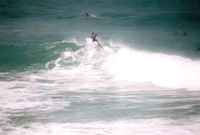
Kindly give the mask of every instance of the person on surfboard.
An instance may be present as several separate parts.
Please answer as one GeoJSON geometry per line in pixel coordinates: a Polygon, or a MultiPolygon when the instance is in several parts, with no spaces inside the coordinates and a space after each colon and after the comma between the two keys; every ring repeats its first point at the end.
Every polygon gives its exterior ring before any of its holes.
{"type": "Polygon", "coordinates": [[[94,34],[92,31],[92,37],[91,35],[92,41],[92,42],[96,41],[99,46],[101,44],[98,44],[98,40],[96,38],[97,34],[94,34]]]}

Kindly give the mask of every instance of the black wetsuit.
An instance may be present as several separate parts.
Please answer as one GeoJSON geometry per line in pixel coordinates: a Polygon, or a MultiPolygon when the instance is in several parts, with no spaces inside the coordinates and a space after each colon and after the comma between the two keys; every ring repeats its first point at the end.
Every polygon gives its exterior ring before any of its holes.
{"type": "Polygon", "coordinates": [[[97,35],[95,34],[92,39],[94,43],[94,41],[96,41],[98,45],[98,40],[96,38],[97,35]]]}
{"type": "Polygon", "coordinates": [[[88,16],[88,13],[86,11],[85,16],[88,16]]]}

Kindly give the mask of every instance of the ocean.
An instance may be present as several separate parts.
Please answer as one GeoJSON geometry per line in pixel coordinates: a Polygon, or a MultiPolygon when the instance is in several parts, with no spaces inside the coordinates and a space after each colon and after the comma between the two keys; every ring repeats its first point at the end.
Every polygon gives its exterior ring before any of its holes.
{"type": "Polygon", "coordinates": [[[0,7],[0,120],[0,135],[200,135],[200,51],[196,50],[200,43],[200,2],[196,0],[187,1],[177,0],[110,0],[0,0],[0,7]],[[87,40],[91,37],[93,31],[96,35],[100,46],[87,40]],[[85,16],[86,11],[90,16],[85,16]],[[178,34],[174,34],[176,30],[178,34]]]}

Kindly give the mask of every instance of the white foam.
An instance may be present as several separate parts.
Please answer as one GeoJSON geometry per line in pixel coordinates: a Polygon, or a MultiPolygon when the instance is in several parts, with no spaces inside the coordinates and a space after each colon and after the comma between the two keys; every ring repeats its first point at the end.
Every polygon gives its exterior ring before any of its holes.
{"type": "Polygon", "coordinates": [[[79,42],[75,39],[77,38],[73,38],[69,40],[66,40],[66,39],[59,42],[55,42],[54,44],[61,43],[73,43],[77,45],[78,46],[83,46],[85,44],[80,42],[79,42]]]}
{"type": "Polygon", "coordinates": [[[183,58],[182,57],[173,55],[173,56],[163,54],[159,54],[139,51],[133,50],[129,48],[125,47],[123,47],[119,49],[117,53],[112,54],[107,57],[107,61],[102,67],[102,68],[107,69],[113,74],[115,75],[115,80],[125,80],[139,82],[153,82],[155,85],[163,87],[168,87],[176,89],[182,88],[186,88],[190,90],[200,90],[200,66],[199,61],[192,61],[191,59],[183,58]]]}
{"type": "Polygon", "coordinates": [[[14,131],[9,133],[9,135],[13,135],[17,134],[24,135],[30,134],[39,135],[43,134],[54,135],[58,134],[61,135],[67,135],[65,134],[72,135],[170,135],[198,135],[200,134],[199,125],[200,127],[200,122],[197,118],[195,121],[192,117],[188,119],[181,119],[177,120],[165,119],[149,119],[127,120],[119,120],[110,122],[102,121],[87,122],[81,123],[50,123],[46,124],[38,123],[33,123],[27,126],[31,128],[25,129],[23,128],[24,126],[16,128],[14,131]]]}
{"type": "Polygon", "coordinates": [[[91,17],[98,17],[96,15],[92,14],[91,13],[91,17]]]}

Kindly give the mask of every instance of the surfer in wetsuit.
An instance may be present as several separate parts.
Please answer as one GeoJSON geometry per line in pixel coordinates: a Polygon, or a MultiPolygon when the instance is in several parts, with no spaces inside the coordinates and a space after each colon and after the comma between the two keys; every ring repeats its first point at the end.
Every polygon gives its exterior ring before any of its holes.
{"type": "Polygon", "coordinates": [[[183,35],[186,35],[186,32],[184,30],[183,35]]]}
{"type": "Polygon", "coordinates": [[[86,11],[85,16],[87,17],[92,15],[89,15],[86,11]]]}
{"type": "Polygon", "coordinates": [[[91,39],[92,37],[92,42],[96,41],[99,46],[101,44],[98,44],[98,40],[96,38],[97,34],[92,33],[91,39]]]}
{"type": "Polygon", "coordinates": [[[175,30],[174,34],[178,34],[177,30],[176,32],[175,30]]]}
{"type": "Polygon", "coordinates": [[[94,34],[93,39],[92,38],[93,42],[96,41],[99,46],[98,41],[96,38],[97,34],[94,34]]]}

